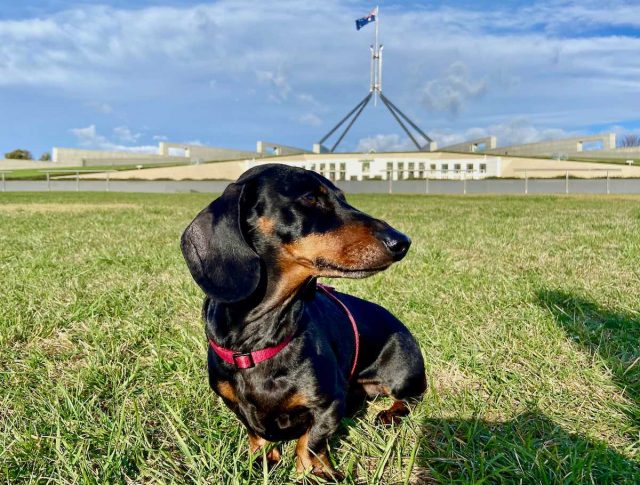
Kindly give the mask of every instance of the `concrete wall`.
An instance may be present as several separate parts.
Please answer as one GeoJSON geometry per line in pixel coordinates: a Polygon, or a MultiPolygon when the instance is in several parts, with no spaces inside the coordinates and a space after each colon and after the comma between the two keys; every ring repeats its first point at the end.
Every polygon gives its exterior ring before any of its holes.
{"type": "Polygon", "coordinates": [[[276,143],[271,142],[267,141],[258,141],[256,150],[258,154],[263,156],[276,155],[291,155],[303,153],[308,153],[310,151],[299,148],[276,143]]]}
{"type": "MultiPolygon", "coordinates": [[[[110,180],[203,180],[235,180],[244,172],[249,168],[249,161],[230,161],[228,162],[219,162],[195,165],[195,164],[176,167],[164,167],[134,170],[127,170],[108,174],[110,180]]],[[[81,175],[80,178],[89,179],[106,179],[106,174],[91,174],[81,175]]]]}
{"type": "Polygon", "coordinates": [[[470,153],[482,153],[507,156],[509,155],[520,156],[546,157],[551,158],[564,156],[574,158],[598,158],[603,159],[634,160],[640,164],[640,147],[616,147],[616,136],[613,132],[597,135],[567,138],[567,139],[544,141],[540,142],[502,147],[496,147],[496,137],[492,136],[463,142],[442,148],[441,151],[447,152],[470,153]],[[589,142],[602,142],[602,149],[589,149],[589,142]],[[478,145],[485,144],[486,148],[482,151],[478,145]]]}
{"type": "Polygon", "coordinates": [[[549,160],[540,160],[534,159],[502,157],[502,177],[525,178],[525,169],[527,178],[533,177],[538,178],[552,178],[565,176],[568,170],[570,177],[587,178],[598,178],[607,177],[607,170],[609,177],[622,177],[626,178],[633,177],[640,177],[640,166],[631,166],[615,164],[549,160]]]}
{"type": "Polygon", "coordinates": [[[162,159],[159,155],[144,153],[135,153],[123,151],[104,151],[69,148],[62,148],[54,147],[52,151],[52,159],[56,162],[63,163],[67,166],[71,165],[78,166],[82,166],[85,159],[97,160],[98,159],[114,160],[123,159],[140,159],[153,158],[162,159]]]}
{"type": "Polygon", "coordinates": [[[238,150],[225,148],[175,143],[165,142],[161,142],[159,148],[160,155],[169,156],[170,152],[170,148],[184,150],[185,157],[192,161],[201,162],[205,162],[223,160],[230,160],[257,156],[256,152],[238,150]]]}
{"type": "Polygon", "coordinates": [[[55,162],[64,163],[65,166],[97,166],[106,165],[110,166],[144,164],[173,164],[238,159],[257,156],[256,152],[178,143],[161,142],[158,149],[158,153],[139,153],[124,151],[104,151],[54,147],[52,151],[52,157],[55,162]],[[179,155],[169,155],[172,147],[184,151],[179,155]]]}
{"type": "Polygon", "coordinates": [[[451,145],[443,148],[439,151],[450,152],[470,152],[468,153],[485,152],[488,150],[495,149],[497,141],[495,136],[490,136],[451,145]]]}
{"type": "Polygon", "coordinates": [[[145,156],[147,157],[125,157],[111,158],[91,158],[83,159],[83,167],[110,166],[137,165],[163,164],[172,165],[188,164],[192,163],[191,160],[181,157],[145,156]]]}
{"type": "Polygon", "coordinates": [[[577,155],[577,158],[583,157],[588,158],[615,159],[618,160],[634,160],[636,164],[640,164],[640,147],[621,147],[611,150],[586,151],[577,155]]]}
{"type": "Polygon", "coordinates": [[[584,150],[584,144],[591,142],[602,142],[602,150],[607,151],[616,149],[616,137],[614,133],[605,133],[605,134],[577,137],[558,140],[545,141],[533,143],[501,147],[485,151],[484,153],[499,155],[530,156],[535,156],[552,157],[559,154],[568,155],[580,154],[586,156],[591,153],[594,156],[598,156],[599,150],[584,150]]]}

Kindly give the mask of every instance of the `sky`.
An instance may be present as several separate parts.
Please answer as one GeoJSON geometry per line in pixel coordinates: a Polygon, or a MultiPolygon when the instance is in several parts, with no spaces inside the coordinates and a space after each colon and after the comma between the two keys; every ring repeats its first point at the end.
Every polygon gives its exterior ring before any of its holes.
{"type": "MultiPolygon", "coordinates": [[[[16,148],[28,149],[37,157],[54,146],[152,152],[162,140],[254,150],[257,139],[309,148],[367,94],[369,86],[369,45],[373,42],[374,24],[357,31],[354,19],[365,16],[376,3],[360,1],[259,0],[223,0],[208,2],[165,0],[52,0],[30,1],[0,0],[0,155],[16,148]]],[[[453,2],[425,1],[380,1],[380,40],[384,45],[383,92],[441,146],[493,134],[501,146],[606,131],[621,134],[640,131],[640,1],[599,1],[491,2],[482,0],[453,2]]],[[[339,148],[345,151],[411,149],[411,144],[384,107],[369,105],[339,148]]]]}

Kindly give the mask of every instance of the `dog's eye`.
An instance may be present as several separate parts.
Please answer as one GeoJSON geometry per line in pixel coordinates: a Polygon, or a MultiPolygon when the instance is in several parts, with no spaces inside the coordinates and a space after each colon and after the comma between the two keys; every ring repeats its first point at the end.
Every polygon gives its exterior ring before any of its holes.
{"type": "Polygon", "coordinates": [[[300,199],[304,204],[309,205],[316,205],[318,202],[318,197],[314,194],[310,192],[301,196],[300,199]]]}

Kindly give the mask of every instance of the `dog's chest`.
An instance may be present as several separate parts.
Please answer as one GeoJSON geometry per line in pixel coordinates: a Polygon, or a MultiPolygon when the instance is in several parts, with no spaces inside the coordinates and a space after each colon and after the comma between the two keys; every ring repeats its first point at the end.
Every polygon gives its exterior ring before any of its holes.
{"type": "Polygon", "coordinates": [[[254,431],[265,438],[271,441],[293,439],[301,435],[311,425],[311,410],[308,397],[300,392],[294,392],[281,396],[269,396],[261,393],[257,395],[249,394],[243,396],[238,411],[254,431]]]}

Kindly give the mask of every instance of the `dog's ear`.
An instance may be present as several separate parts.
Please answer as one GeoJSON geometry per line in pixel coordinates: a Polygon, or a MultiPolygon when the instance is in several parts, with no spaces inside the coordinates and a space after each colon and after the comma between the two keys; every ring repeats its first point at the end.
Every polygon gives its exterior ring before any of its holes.
{"type": "Polygon", "coordinates": [[[197,215],[184,232],[181,239],[181,248],[188,267],[194,279],[207,295],[216,301],[231,303],[245,299],[255,291],[260,278],[260,259],[253,249],[246,242],[241,229],[244,184],[231,183],[225,190],[223,194],[197,215]]]}

